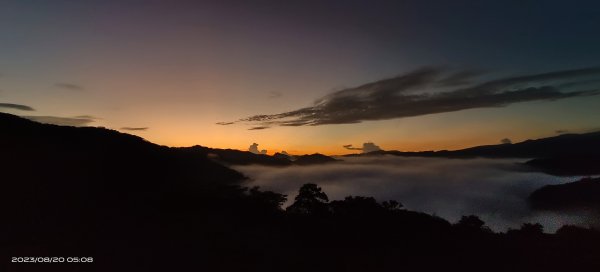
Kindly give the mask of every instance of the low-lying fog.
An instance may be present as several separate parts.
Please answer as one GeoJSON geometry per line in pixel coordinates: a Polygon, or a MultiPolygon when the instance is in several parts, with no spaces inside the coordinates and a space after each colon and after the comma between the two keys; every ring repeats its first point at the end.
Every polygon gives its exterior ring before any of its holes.
{"type": "Polygon", "coordinates": [[[564,224],[572,224],[587,225],[583,215],[532,212],[528,207],[526,198],[534,190],[548,184],[557,184],[575,180],[578,177],[560,178],[544,174],[518,171],[516,163],[524,160],[413,158],[389,156],[379,157],[343,158],[343,162],[337,163],[307,166],[276,167],[258,166],[238,166],[234,168],[252,178],[247,185],[256,186],[288,195],[288,205],[292,203],[300,186],[305,183],[315,183],[320,185],[332,201],[351,195],[372,196],[379,201],[395,199],[402,203],[408,209],[437,215],[455,223],[462,215],[477,214],[495,231],[505,231],[509,228],[517,228],[524,222],[538,222],[545,226],[545,232],[553,232],[564,224]]]}

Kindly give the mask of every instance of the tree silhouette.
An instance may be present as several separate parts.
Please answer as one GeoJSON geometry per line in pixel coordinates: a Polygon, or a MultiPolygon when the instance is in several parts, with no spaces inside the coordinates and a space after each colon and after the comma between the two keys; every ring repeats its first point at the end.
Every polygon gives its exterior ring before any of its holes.
{"type": "Polygon", "coordinates": [[[509,229],[507,233],[511,235],[516,235],[526,237],[539,237],[543,235],[543,226],[539,223],[524,223],[519,230],[509,229]]]}
{"type": "Polygon", "coordinates": [[[478,216],[474,215],[471,215],[467,216],[463,216],[460,220],[456,225],[460,227],[464,227],[474,229],[479,229],[483,227],[485,223],[485,222],[481,220],[478,216]]]}
{"type": "Polygon", "coordinates": [[[395,200],[388,200],[390,201],[386,201],[382,202],[382,206],[387,210],[392,211],[402,209],[400,208],[405,207],[401,203],[395,200]]]}
{"type": "Polygon", "coordinates": [[[471,215],[467,216],[462,216],[458,223],[455,224],[455,228],[456,227],[461,230],[472,232],[477,231],[490,232],[492,231],[488,228],[490,227],[485,226],[485,222],[475,215],[471,215]]]}
{"type": "Polygon", "coordinates": [[[327,208],[327,204],[329,201],[328,197],[322,190],[318,185],[311,183],[307,183],[302,186],[299,190],[299,194],[295,197],[295,201],[292,205],[287,208],[287,211],[293,214],[305,214],[303,215],[320,214],[326,212],[327,208]]]}
{"type": "Polygon", "coordinates": [[[539,223],[533,223],[535,224],[529,223],[523,223],[521,227],[521,231],[528,234],[533,235],[543,234],[543,226],[539,223]]]}
{"type": "Polygon", "coordinates": [[[256,186],[248,190],[248,199],[256,208],[263,209],[270,211],[281,211],[281,207],[283,203],[287,200],[287,196],[270,191],[260,191],[260,187],[256,186]]]}

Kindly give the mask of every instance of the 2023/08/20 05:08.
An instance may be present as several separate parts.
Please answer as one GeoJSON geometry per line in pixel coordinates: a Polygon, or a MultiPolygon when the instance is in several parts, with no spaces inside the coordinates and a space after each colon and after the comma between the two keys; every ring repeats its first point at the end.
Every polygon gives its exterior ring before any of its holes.
{"type": "Polygon", "coordinates": [[[15,263],[70,263],[90,263],[94,262],[93,257],[12,257],[12,262],[15,263]]]}

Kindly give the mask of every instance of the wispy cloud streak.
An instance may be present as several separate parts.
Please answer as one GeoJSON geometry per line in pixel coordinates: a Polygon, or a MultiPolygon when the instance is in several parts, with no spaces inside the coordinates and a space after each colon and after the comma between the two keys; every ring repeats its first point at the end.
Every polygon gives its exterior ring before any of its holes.
{"type": "Polygon", "coordinates": [[[88,125],[98,119],[91,116],[68,117],[48,116],[21,116],[23,117],[37,122],[51,124],[67,126],[84,126],[88,125]]]}
{"type": "Polygon", "coordinates": [[[5,103],[0,103],[0,108],[14,109],[18,110],[27,111],[36,111],[32,107],[24,105],[19,104],[5,103]]]}
{"type": "Polygon", "coordinates": [[[545,100],[549,101],[575,97],[590,96],[600,94],[600,68],[591,68],[509,77],[485,81],[476,81],[482,72],[464,71],[454,72],[439,68],[423,68],[403,75],[337,91],[315,101],[312,106],[277,114],[261,114],[243,118],[233,122],[221,122],[216,124],[227,125],[235,123],[249,123],[262,128],[277,126],[312,126],[332,124],[348,124],[371,120],[381,120],[410,117],[478,108],[503,107],[514,103],[545,100]]]}
{"type": "Polygon", "coordinates": [[[132,131],[145,131],[149,129],[148,127],[122,127],[121,130],[132,131]]]}

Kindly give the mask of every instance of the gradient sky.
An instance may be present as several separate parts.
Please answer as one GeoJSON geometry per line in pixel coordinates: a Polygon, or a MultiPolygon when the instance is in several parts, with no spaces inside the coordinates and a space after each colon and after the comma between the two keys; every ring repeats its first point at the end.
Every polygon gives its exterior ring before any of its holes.
{"type": "MultiPolygon", "coordinates": [[[[600,2],[594,1],[249,1],[173,1],[1,0],[0,5],[0,110],[45,121],[108,127],[141,136],[153,142],[171,146],[188,146],[198,144],[211,147],[245,149],[254,141],[271,152],[283,150],[293,153],[350,153],[341,146],[372,141],[385,149],[414,150],[451,149],[484,144],[495,144],[505,137],[515,141],[556,135],[563,132],[583,132],[600,129],[600,95],[593,94],[553,99],[534,99],[530,101],[405,117],[382,118],[354,123],[307,126],[273,126],[267,129],[248,130],[263,124],[254,122],[240,122],[224,126],[215,123],[235,121],[253,116],[285,113],[314,106],[317,99],[335,97],[335,92],[347,93],[349,89],[369,83],[410,73],[424,67],[438,67],[444,71],[472,71],[479,75],[473,84],[543,73],[600,67],[600,2]],[[32,107],[34,111],[16,107],[11,104],[32,107]]],[[[599,75],[593,73],[582,80],[593,82],[599,75]]],[[[437,90],[419,89],[413,91],[430,93],[437,90]]],[[[524,85],[541,87],[538,81],[524,85]]]]}

